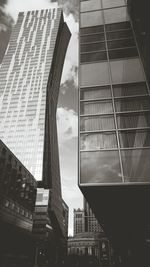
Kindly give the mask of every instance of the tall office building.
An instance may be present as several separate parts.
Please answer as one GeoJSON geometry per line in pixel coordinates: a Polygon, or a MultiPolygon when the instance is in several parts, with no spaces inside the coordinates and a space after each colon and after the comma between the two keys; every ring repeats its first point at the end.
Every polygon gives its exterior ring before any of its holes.
{"type": "Polygon", "coordinates": [[[84,210],[82,209],[74,209],[74,219],[73,217],[74,221],[74,236],[76,236],[76,235],[84,233],[85,231],[84,215],[84,210]]]}
{"type": "Polygon", "coordinates": [[[19,13],[17,22],[13,29],[9,43],[1,66],[0,73],[0,137],[3,141],[12,151],[33,175],[38,180],[42,180],[44,188],[52,189],[51,199],[50,203],[52,212],[55,220],[59,221],[61,227],[63,219],[63,208],[62,204],[59,163],[58,146],[56,120],[57,98],[58,100],[59,87],[64,59],[70,36],[70,32],[66,24],[63,19],[63,15],[61,9],[57,8],[57,3],[55,8],[42,10],[23,12],[19,13]]]}
{"type": "Polygon", "coordinates": [[[95,216],[93,212],[85,198],[84,199],[84,218],[85,228],[85,232],[94,233],[103,233],[103,230],[95,216]]]}
{"type": "Polygon", "coordinates": [[[80,5],[80,63],[79,74],[80,96],[80,120],[79,163],[80,173],[79,186],[94,212],[100,223],[104,224],[105,229],[113,241],[118,250],[127,251],[141,245],[144,240],[144,230],[147,224],[150,220],[148,213],[150,197],[150,166],[149,162],[150,152],[150,105],[149,88],[141,58],[139,47],[137,40],[137,34],[133,27],[133,24],[128,13],[127,1],[123,0],[81,0],[80,5]]]}

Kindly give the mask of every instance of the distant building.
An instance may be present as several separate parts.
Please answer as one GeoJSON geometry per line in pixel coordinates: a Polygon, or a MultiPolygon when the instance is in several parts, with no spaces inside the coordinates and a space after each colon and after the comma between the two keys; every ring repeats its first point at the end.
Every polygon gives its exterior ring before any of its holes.
{"type": "Polygon", "coordinates": [[[84,210],[82,209],[74,209],[73,219],[74,221],[74,236],[76,236],[77,235],[85,232],[85,227],[84,214],[84,210]]]}
{"type": "Polygon", "coordinates": [[[84,214],[85,232],[100,233],[104,232],[103,231],[103,230],[99,223],[94,214],[89,206],[89,205],[85,198],[84,199],[84,214]]]}

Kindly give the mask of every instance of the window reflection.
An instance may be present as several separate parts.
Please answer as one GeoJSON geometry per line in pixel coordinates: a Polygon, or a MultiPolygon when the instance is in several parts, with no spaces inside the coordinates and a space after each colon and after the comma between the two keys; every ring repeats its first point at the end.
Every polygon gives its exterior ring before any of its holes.
{"type": "Polygon", "coordinates": [[[97,151],[95,152],[81,152],[81,176],[80,174],[81,183],[109,183],[122,182],[121,174],[120,169],[119,158],[118,151],[97,151]]]}
{"type": "Polygon", "coordinates": [[[112,116],[94,116],[90,117],[92,116],[88,117],[81,117],[80,120],[80,127],[81,131],[93,131],[108,130],[115,129],[114,117],[112,116]]]}
{"type": "Polygon", "coordinates": [[[100,87],[96,86],[98,87],[82,88],[81,87],[80,95],[81,99],[86,100],[94,99],[107,98],[111,98],[111,93],[110,86],[101,87],[99,86],[100,87]]]}
{"type": "Polygon", "coordinates": [[[146,127],[150,127],[150,113],[146,113],[148,112],[144,113],[133,113],[123,114],[117,115],[117,120],[118,128],[122,129],[131,128],[137,128],[146,127]]]}
{"type": "Polygon", "coordinates": [[[90,86],[101,85],[109,84],[110,82],[110,80],[108,68],[108,63],[106,62],[100,62],[102,63],[98,63],[84,64],[86,65],[81,64],[80,68],[81,86],[82,87],[90,86]]]}
{"type": "Polygon", "coordinates": [[[112,82],[117,84],[121,83],[125,83],[136,82],[145,81],[143,70],[140,62],[138,58],[134,59],[126,59],[111,61],[110,63],[112,78],[112,82]]]}
{"type": "Polygon", "coordinates": [[[116,8],[105,10],[104,11],[104,16],[105,24],[109,24],[114,23],[128,21],[129,19],[129,17],[127,12],[127,8],[125,7],[119,7],[121,8],[116,8]]]}
{"type": "Polygon", "coordinates": [[[117,134],[108,132],[106,133],[102,133],[86,134],[82,134],[81,137],[80,141],[81,143],[81,150],[97,150],[104,149],[117,148],[117,144],[116,135],[117,134]]]}
{"type": "Polygon", "coordinates": [[[93,26],[99,25],[103,25],[104,24],[103,20],[102,11],[90,11],[92,12],[82,13],[81,14],[81,28],[93,26]]]}
{"type": "Polygon", "coordinates": [[[95,101],[93,102],[85,102],[81,103],[81,114],[90,115],[91,114],[106,114],[113,113],[113,109],[112,102],[110,101],[95,101]]]}
{"type": "Polygon", "coordinates": [[[82,2],[81,3],[81,12],[91,11],[92,10],[101,9],[101,1],[97,0],[90,0],[82,2]]]}
{"type": "Polygon", "coordinates": [[[121,6],[125,5],[125,1],[123,0],[112,0],[114,1],[110,0],[103,0],[103,8],[109,8],[114,7],[121,6]]]}
{"type": "Polygon", "coordinates": [[[150,110],[150,100],[149,96],[147,96],[145,97],[129,98],[117,100],[115,100],[115,105],[117,113],[118,112],[131,111],[150,110]]]}
{"type": "Polygon", "coordinates": [[[123,131],[119,133],[120,140],[120,144],[122,148],[125,147],[131,148],[134,147],[150,147],[150,131],[148,130],[138,130],[134,131],[123,131]]]}
{"type": "Polygon", "coordinates": [[[123,167],[125,182],[149,182],[150,166],[149,162],[150,154],[150,149],[134,149],[130,150],[127,150],[121,151],[121,155],[123,164],[123,167]]]}
{"type": "Polygon", "coordinates": [[[128,84],[116,85],[114,85],[113,88],[114,96],[117,97],[131,96],[140,95],[148,94],[148,90],[146,84],[147,83],[136,83],[130,84],[126,83],[128,84]]]}

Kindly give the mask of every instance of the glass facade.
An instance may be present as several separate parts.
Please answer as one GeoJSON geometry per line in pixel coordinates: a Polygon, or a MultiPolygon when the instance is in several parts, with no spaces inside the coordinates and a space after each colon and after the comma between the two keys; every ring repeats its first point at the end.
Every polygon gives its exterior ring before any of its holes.
{"type": "Polygon", "coordinates": [[[3,141],[21,161],[34,176],[38,180],[42,180],[43,154],[44,142],[46,101],[47,87],[53,56],[57,35],[61,19],[61,10],[56,8],[49,10],[31,11],[23,13],[24,12],[19,13],[18,20],[13,30],[0,71],[0,77],[1,81],[0,88],[0,137],[3,141]]]}
{"type": "Polygon", "coordinates": [[[80,138],[79,142],[80,150],[80,175],[79,184],[105,184],[122,183],[146,183],[150,181],[148,177],[149,173],[150,129],[150,98],[149,91],[142,63],[139,54],[134,32],[129,17],[125,0],[85,0],[87,1],[80,1],[80,64],[79,72],[80,92],[80,138]]]}

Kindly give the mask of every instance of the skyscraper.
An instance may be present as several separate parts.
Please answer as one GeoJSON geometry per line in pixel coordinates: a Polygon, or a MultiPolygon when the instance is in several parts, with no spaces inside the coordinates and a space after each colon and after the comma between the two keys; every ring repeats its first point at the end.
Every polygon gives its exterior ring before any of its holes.
{"type": "Polygon", "coordinates": [[[132,22],[128,13],[127,1],[123,0],[82,0],[80,4],[80,63],[79,74],[80,96],[80,120],[79,163],[80,173],[79,186],[99,221],[103,224],[107,233],[112,239],[118,250],[123,250],[126,255],[130,249],[140,247],[144,242],[144,230],[150,219],[147,211],[149,207],[150,195],[150,166],[149,162],[150,152],[150,105],[149,88],[145,70],[143,65],[136,32],[132,22]]]}
{"type": "Polygon", "coordinates": [[[63,15],[61,9],[57,8],[57,3],[56,8],[41,10],[24,12],[20,12],[16,23],[13,29],[9,43],[1,66],[0,73],[1,84],[0,87],[0,137],[3,141],[34,176],[38,180],[42,180],[44,188],[52,189],[51,199],[50,204],[55,220],[60,222],[60,227],[63,220],[63,208],[62,204],[59,163],[56,118],[56,112],[59,87],[64,59],[70,36],[70,32],[66,24],[63,19],[63,15]]]}

